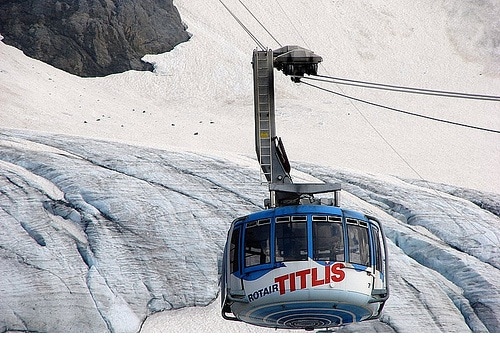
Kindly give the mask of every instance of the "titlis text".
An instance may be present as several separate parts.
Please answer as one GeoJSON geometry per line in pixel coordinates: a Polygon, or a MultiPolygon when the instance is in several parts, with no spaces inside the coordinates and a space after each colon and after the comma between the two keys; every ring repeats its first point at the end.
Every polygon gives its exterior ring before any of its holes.
{"type": "Polygon", "coordinates": [[[281,295],[286,293],[287,289],[291,292],[309,287],[314,287],[335,282],[339,282],[345,279],[345,273],[343,269],[345,267],[343,263],[336,263],[332,265],[326,265],[323,270],[316,268],[309,268],[279,276],[274,279],[274,284],[262,289],[256,291],[248,295],[249,303],[272,293],[277,292],[281,295]]]}

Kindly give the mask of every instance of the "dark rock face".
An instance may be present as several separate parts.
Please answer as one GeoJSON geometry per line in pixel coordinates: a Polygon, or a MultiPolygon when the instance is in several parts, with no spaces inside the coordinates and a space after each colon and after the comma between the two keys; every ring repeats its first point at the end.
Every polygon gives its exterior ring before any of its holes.
{"type": "Polygon", "coordinates": [[[4,43],[20,48],[27,55],[73,74],[86,77],[107,75],[132,69],[137,70],[151,70],[152,66],[140,60],[146,54],[157,54],[171,50],[175,45],[188,40],[190,36],[171,0],[68,0],[64,1],[48,0],[19,0],[15,1],[1,1],[0,6],[0,32],[4,37],[4,43]]]}

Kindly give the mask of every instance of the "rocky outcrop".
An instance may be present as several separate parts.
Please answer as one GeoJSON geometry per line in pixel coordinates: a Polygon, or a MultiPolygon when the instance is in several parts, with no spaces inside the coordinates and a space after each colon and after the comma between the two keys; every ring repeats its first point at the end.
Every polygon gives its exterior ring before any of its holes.
{"type": "Polygon", "coordinates": [[[132,69],[137,70],[151,70],[152,66],[140,59],[147,54],[155,54],[169,51],[176,45],[189,39],[189,35],[172,0],[150,0],[132,1],[110,0],[68,0],[64,1],[48,0],[29,0],[27,1],[1,1],[0,6],[0,32],[4,37],[3,42],[21,49],[27,55],[73,74],[86,77],[107,75],[132,69]]]}

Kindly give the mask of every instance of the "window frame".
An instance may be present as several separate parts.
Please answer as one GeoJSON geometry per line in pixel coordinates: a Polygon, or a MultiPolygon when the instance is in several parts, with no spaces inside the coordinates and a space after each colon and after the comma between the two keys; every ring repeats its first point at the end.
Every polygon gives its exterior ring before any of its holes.
{"type": "Polygon", "coordinates": [[[370,231],[369,223],[365,221],[352,218],[346,218],[346,223],[347,247],[346,245],[347,253],[347,261],[354,265],[359,265],[365,267],[371,267],[373,264],[372,251],[372,241],[370,231]],[[351,238],[351,234],[354,234],[355,229],[358,233],[363,229],[363,238],[358,237],[358,244],[360,245],[358,253],[359,257],[359,262],[353,259],[355,252],[352,251],[353,247],[353,238],[351,238]],[[367,242],[364,244],[361,242],[363,241],[367,242]],[[362,253],[362,248],[364,250],[362,253]]]}
{"type": "MultiPolygon", "coordinates": [[[[242,268],[247,271],[252,268],[259,267],[263,265],[269,265],[272,263],[271,248],[271,244],[272,226],[270,217],[257,220],[245,223],[242,242],[241,241],[242,249],[242,268]],[[253,254],[247,255],[250,251],[248,251],[247,246],[248,234],[252,232],[248,230],[254,230],[258,227],[267,226],[268,224],[267,231],[267,245],[265,248],[261,246],[260,247],[262,251],[259,253],[257,252],[253,254]],[[259,256],[258,263],[253,264],[248,262],[250,261],[258,255],[259,256]],[[262,261],[262,256],[264,256],[264,261],[262,261]]],[[[263,237],[260,241],[266,241],[263,237]]]]}
{"type": "Polygon", "coordinates": [[[307,215],[285,215],[275,217],[274,223],[273,238],[274,247],[275,245],[273,260],[277,263],[297,261],[308,261],[310,251],[309,250],[310,242],[308,229],[309,221],[307,215]],[[283,244],[283,240],[288,239],[297,238],[293,236],[297,234],[292,234],[286,237],[278,238],[278,225],[283,225],[287,223],[292,230],[295,228],[294,225],[303,225],[305,230],[301,230],[297,227],[296,231],[304,232],[303,237],[301,239],[302,245],[301,243],[298,249],[298,256],[285,258],[284,254],[278,253],[279,249],[286,246],[278,244],[280,243],[279,239],[282,239],[281,244],[283,244]],[[305,254],[300,253],[305,249],[305,254]],[[281,260],[278,258],[282,258],[281,260]]]}
{"type": "Polygon", "coordinates": [[[345,262],[346,255],[345,250],[345,238],[344,231],[343,220],[342,216],[338,215],[312,215],[311,220],[311,227],[312,249],[312,258],[314,261],[337,262],[345,262]],[[333,245],[331,251],[330,255],[328,259],[322,258],[318,255],[319,239],[325,237],[321,237],[316,233],[320,230],[315,227],[317,226],[330,225],[336,225],[340,228],[336,230],[340,236],[340,242],[331,243],[333,244],[340,243],[340,246],[333,245]]]}

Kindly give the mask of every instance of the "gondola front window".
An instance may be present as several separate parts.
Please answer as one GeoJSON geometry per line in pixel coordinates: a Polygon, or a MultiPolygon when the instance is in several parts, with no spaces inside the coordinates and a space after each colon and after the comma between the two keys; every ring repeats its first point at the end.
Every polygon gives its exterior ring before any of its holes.
{"type": "Polygon", "coordinates": [[[342,218],[336,216],[316,215],[312,217],[313,247],[313,259],[316,261],[344,261],[344,244],[342,226],[342,218]]]}
{"type": "Polygon", "coordinates": [[[375,266],[376,270],[377,270],[382,273],[384,272],[383,261],[384,256],[385,258],[385,254],[383,254],[384,249],[382,236],[379,227],[374,223],[372,223],[372,228],[374,236],[373,235],[374,240],[375,256],[375,262],[376,260],[375,266]]]}
{"type": "Polygon", "coordinates": [[[276,237],[275,241],[276,247],[275,251],[276,261],[280,262],[285,261],[304,261],[308,259],[307,230],[307,216],[283,216],[276,218],[275,231],[276,237]]]}
{"type": "Polygon", "coordinates": [[[245,267],[249,267],[262,264],[270,263],[270,219],[264,219],[247,223],[245,233],[244,245],[245,253],[245,267]]]}
{"type": "Polygon", "coordinates": [[[239,253],[239,247],[238,243],[240,235],[240,227],[236,227],[233,231],[231,236],[229,252],[230,263],[230,267],[231,273],[233,273],[239,271],[238,259],[239,253]]]}
{"type": "Polygon", "coordinates": [[[346,219],[348,237],[349,257],[349,262],[366,266],[370,266],[370,250],[369,243],[368,226],[366,222],[358,220],[352,219],[346,219]]]}

